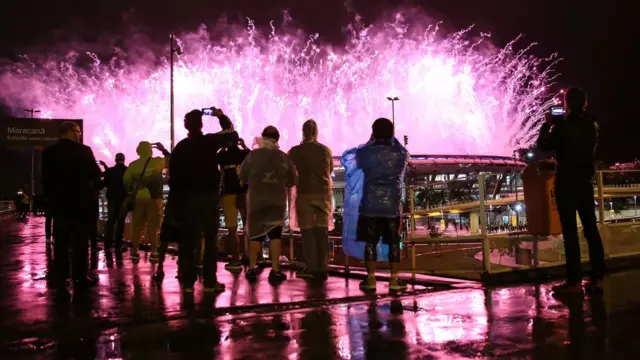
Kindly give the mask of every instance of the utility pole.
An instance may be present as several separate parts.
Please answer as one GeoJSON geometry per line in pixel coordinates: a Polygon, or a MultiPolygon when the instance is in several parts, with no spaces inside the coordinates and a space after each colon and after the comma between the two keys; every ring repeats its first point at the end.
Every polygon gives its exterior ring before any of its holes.
{"type": "Polygon", "coordinates": [[[387,97],[387,100],[391,101],[392,107],[392,122],[395,127],[395,101],[399,101],[400,99],[397,97],[387,97]]]}
{"type": "MultiPolygon", "coordinates": [[[[31,150],[31,200],[35,194],[35,148],[32,147],[31,150]]],[[[35,109],[24,109],[24,111],[30,113],[30,116],[33,120],[35,112],[36,113],[40,113],[42,111],[35,109]]]]}
{"type": "Polygon", "coordinates": [[[175,144],[175,135],[174,112],[174,54],[177,54],[179,57],[182,53],[180,47],[176,45],[175,34],[169,34],[170,42],[170,143],[171,151],[173,151],[175,144]]]}

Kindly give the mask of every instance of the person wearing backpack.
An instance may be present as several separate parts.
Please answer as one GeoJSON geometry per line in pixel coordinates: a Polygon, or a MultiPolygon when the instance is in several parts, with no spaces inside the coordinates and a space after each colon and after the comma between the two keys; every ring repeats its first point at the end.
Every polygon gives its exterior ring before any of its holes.
{"type": "MultiPolygon", "coordinates": [[[[136,150],[139,158],[130,163],[123,177],[123,184],[130,192],[131,198],[128,205],[132,211],[131,259],[134,264],[139,263],[139,253],[140,233],[146,228],[145,238],[151,247],[151,254],[149,261],[156,264],[159,260],[157,231],[162,218],[163,206],[163,192],[162,173],[165,166],[165,159],[161,157],[152,157],[153,145],[146,141],[141,141],[136,150]]],[[[165,150],[163,146],[158,143],[154,145],[161,151],[165,150]]]]}

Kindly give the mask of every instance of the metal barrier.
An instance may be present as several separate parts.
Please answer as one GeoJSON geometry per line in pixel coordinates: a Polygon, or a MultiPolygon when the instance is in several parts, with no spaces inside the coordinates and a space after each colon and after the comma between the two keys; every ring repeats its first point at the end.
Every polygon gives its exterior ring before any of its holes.
{"type": "MultiPolygon", "coordinates": [[[[490,234],[487,230],[488,211],[490,207],[511,207],[515,204],[516,213],[520,202],[524,200],[523,194],[518,195],[518,185],[515,195],[498,198],[487,197],[486,178],[492,174],[477,174],[477,201],[454,202],[417,210],[415,203],[415,193],[421,187],[415,186],[409,187],[409,219],[408,236],[405,243],[409,246],[410,268],[411,274],[424,273],[478,279],[482,273],[490,274],[552,266],[564,264],[564,248],[560,236],[544,237],[535,237],[523,231],[490,234]],[[435,236],[431,233],[423,234],[416,230],[416,220],[421,217],[440,218],[443,225],[447,214],[469,214],[470,222],[476,221],[477,228],[472,224],[468,236],[435,236]],[[438,269],[426,266],[445,252],[440,248],[444,245],[449,246],[458,258],[448,256],[445,263],[438,269]],[[433,246],[435,251],[417,254],[419,247],[433,246]],[[423,255],[423,260],[419,265],[416,260],[417,255],[423,255]],[[462,243],[466,244],[468,250],[460,249],[462,243]]],[[[597,204],[594,208],[598,221],[607,259],[640,254],[640,233],[640,223],[637,216],[637,197],[640,193],[640,186],[635,178],[640,176],[640,170],[605,170],[596,172],[594,194],[597,204]],[[624,177],[633,174],[633,181],[625,181],[624,177]],[[614,203],[620,208],[618,216],[614,210],[614,203]]],[[[588,261],[588,253],[585,240],[581,237],[582,261],[588,261]]],[[[519,222],[516,227],[522,227],[519,222]]]]}
{"type": "MultiPolygon", "coordinates": [[[[564,264],[564,252],[562,242],[559,237],[536,237],[527,233],[522,220],[527,220],[513,205],[525,201],[522,189],[516,174],[511,174],[516,188],[501,192],[498,197],[487,191],[502,174],[481,173],[469,177],[469,185],[473,192],[473,201],[450,201],[443,205],[420,207],[416,205],[416,193],[427,186],[407,186],[408,208],[403,243],[403,257],[400,270],[415,275],[419,273],[473,279],[479,279],[482,274],[492,274],[564,264]],[[444,215],[458,214],[460,220],[464,217],[468,230],[458,233],[457,229],[463,225],[454,223],[457,232],[447,234],[444,229],[440,233],[424,232],[417,229],[418,220],[425,219],[434,222],[439,218],[441,224],[446,223],[444,215]],[[509,219],[500,221],[511,223],[515,217],[517,222],[515,230],[495,231],[496,208],[505,209],[510,214],[515,211],[515,216],[509,215],[509,219]]],[[[636,217],[635,199],[640,193],[640,181],[621,181],[621,173],[636,173],[640,176],[640,170],[634,171],[605,170],[597,172],[594,193],[597,204],[594,208],[604,243],[606,258],[612,258],[640,254],[640,235],[636,236],[635,231],[640,232],[640,217],[636,217]],[[633,210],[623,210],[615,214],[613,205],[626,198],[634,198],[633,210]]],[[[363,267],[363,262],[346,256],[341,249],[341,238],[331,236],[330,264],[338,266],[348,274],[352,267],[363,267]]],[[[301,265],[302,255],[296,244],[302,237],[287,226],[283,235],[288,238],[283,243],[282,254],[286,254],[291,265],[301,265]]],[[[226,232],[222,230],[219,235],[223,237],[226,232]]],[[[288,203],[286,224],[288,223],[288,203]]],[[[589,258],[583,256],[583,262],[589,258]]]]}
{"type": "Polygon", "coordinates": [[[0,201],[0,216],[8,215],[13,213],[15,210],[15,206],[13,201],[0,201]]]}

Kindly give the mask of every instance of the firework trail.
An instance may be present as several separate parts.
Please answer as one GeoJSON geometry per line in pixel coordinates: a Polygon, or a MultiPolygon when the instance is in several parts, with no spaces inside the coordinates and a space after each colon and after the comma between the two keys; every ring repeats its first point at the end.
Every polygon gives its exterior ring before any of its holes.
{"type": "MultiPolygon", "coordinates": [[[[472,28],[445,35],[436,23],[427,26],[416,13],[397,12],[391,20],[364,26],[357,17],[346,29],[346,43],[340,47],[320,43],[318,34],[305,35],[298,29],[271,27],[271,31],[260,32],[250,19],[244,29],[232,25],[213,34],[203,25],[198,32],[177,35],[183,50],[175,65],[176,138],[187,136],[180,119],[190,109],[214,106],[224,109],[248,143],[267,125],[276,125],[281,131],[281,145],[286,151],[301,140],[301,124],[312,117],[320,125],[320,140],[328,144],[335,154],[369,139],[371,122],[381,116],[391,118],[391,106],[386,96],[399,96],[395,114],[396,136],[409,135],[409,150],[415,154],[479,154],[510,155],[513,149],[530,145],[542,114],[554,100],[548,90],[557,75],[553,70],[558,57],[539,58],[530,54],[531,44],[516,50],[520,37],[502,48],[492,47],[488,34],[472,34],[472,28]]],[[[5,63],[0,68],[0,101],[18,109],[35,107],[42,110],[45,117],[85,119],[85,141],[101,159],[110,159],[119,151],[133,157],[137,143],[142,140],[169,142],[169,81],[168,48],[161,51],[149,50],[154,56],[129,56],[121,49],[116,49],[110,58],[94,54],[69,52],[66,56],[41,59],[25,56],[19,62],[5,63]]],[[[217,120],[211,119],[204,130],[217,131],[217,120]]]]}

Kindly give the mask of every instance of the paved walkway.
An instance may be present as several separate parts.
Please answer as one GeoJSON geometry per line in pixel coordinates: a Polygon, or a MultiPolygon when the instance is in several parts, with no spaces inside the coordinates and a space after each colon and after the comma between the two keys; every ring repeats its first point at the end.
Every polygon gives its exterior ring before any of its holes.
{"type": "Polygon", "coordinates": [[[312,285],[289,274],[290,280],[275,289],[264,280],[252,286],[241,276],[234,276],[221,269],[221,281],[227,285],[227,292],[218,296],[202,295],[197,286],[194,296],[181,293],[175,278],[175,260],[167,260],[167,276],[161,287],[150,281],[154,266],[143,260],[136,267],[125,261],[124,268],[107,267],[102,256],[99,271],[100,285],[85,295],[51,290],[46,281],[47,255],[40,218],[20,223],[0,219],[0,334],[0,359],[175,359],[469,359],[474,358],[539,359],[640,359],[640,345],[635,335],[640,316],[640,272],[615,273],[606,279],[606,296],[602,299],[584,298],[563,304],[551,297],[550,284],[529,285],[490,289],[474,288],[442,291],[442,287],[435,288],[415,287],[400,297],[390,296],[385,286],[380,283],[377,296],[365,296],[357,288],[358,280],[331,277],[325,286],[312,285]]]}

